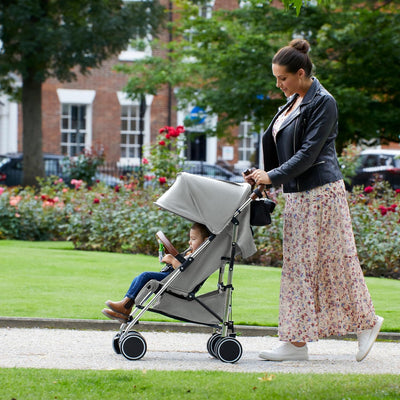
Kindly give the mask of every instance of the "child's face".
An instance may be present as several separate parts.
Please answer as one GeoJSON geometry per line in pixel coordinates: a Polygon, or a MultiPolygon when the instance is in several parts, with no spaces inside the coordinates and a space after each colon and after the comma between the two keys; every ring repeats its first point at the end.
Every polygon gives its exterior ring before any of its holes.
{"type": "Polygon", "coordinates": [[[189,245],[192,251],[194,251],[204,242],[204,238],[201,236],[200,232],[196,229],[190,229],[189,238],[189,245]]]}

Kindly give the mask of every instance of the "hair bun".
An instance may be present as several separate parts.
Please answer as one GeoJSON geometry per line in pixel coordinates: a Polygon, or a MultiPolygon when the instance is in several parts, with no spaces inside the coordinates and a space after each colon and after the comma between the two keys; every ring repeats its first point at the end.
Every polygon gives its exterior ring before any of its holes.
{"type": "Polygon", "coordinates": [[[294,48],[299,51],[305,54],[307,54],[310,48],[310,45],[308,41],[304,39],[293,39],[289,44],[289,46],[294,48]]]}

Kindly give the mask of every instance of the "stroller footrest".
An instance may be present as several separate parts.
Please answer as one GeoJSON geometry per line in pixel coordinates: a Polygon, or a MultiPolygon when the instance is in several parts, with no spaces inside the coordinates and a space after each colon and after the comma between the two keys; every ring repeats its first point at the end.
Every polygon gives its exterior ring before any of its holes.
{"type": "Polygon", "coordinates": [[[153,279],[146,283],[145,285],[140,291],[137,295],[135,299],[135,304],[139,304],[143,303],[143,301],[147,300],[151,294],[156,293],[160,290],[162,286],[162,282],[153,279]]]}

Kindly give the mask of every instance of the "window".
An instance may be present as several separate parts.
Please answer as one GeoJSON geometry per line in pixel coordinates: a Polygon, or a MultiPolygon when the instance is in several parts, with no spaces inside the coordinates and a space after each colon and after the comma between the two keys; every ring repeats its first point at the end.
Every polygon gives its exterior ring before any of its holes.
{"type": "Polygon", "coordinates": [[[72,104],[62,104],[61,123],[61,154],[72,157],[77,156],[83,152],[85,148],[86,134],[86,105],[72,104]]]}
{"type": "Polygon", "coordinates": [[[121,105],[121,158],[140,158],[140,121],[139,106],[135,105],[121,105]]]}
{"type": "Polygon", "coordinates": [[[256,145],[255,141],[258,138],[254,136],[253,125],[251,122],[242,122],[239,127],[239,135],[240,139],[238,149],[238,157],[240,162],[245,162],[256,161],[251,159],[254,154],[256,149],[256,145]]]}

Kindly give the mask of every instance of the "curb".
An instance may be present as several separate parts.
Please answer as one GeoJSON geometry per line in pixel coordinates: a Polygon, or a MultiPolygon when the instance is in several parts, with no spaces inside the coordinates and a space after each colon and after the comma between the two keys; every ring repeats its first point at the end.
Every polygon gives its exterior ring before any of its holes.
{"type": "MultiPolygon", "coordinates": [[[[96,320],[64,319],[31,318],[17,317],[0,317],[0,328],[35,328],[85,330],[108,331],[119,331],[121,325],[118,321],[96,320]]],[[[207,326],[189,323],[159,322],[141,321],[138,323],[140,331],[177,332],[186,333],[204,333],[209,334],[213,332],[212,328],[207,326]]],[[[279,330],[275,327],[236,325],[236,334],[243,336],[277,336],[279,330]]],[[[400,333],[394,332],[380,332],[378,336],[379,340],[400,341],[400,333]]],[[[339,337],[333,335],[327,339],[356,339],[355,333],[339,337]]]]}

